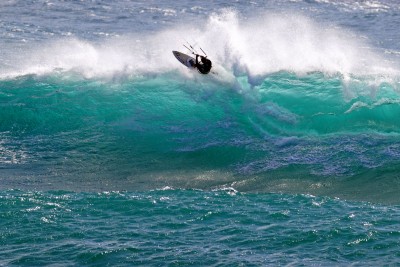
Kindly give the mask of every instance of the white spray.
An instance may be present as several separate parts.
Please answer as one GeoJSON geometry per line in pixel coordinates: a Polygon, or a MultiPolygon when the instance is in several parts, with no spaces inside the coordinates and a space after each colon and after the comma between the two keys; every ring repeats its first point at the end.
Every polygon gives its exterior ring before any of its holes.
{"type": "Polygon", "coordinates": [[[204,49],[213,61],[235,75],[247,75],[251,84],[268,74],[280,71],[290,71],[301,75],[308,72],[319,71],[329,75],[340,74],[344,77],[373,75],[381,77],[399,76],[398,68],[389,63],[363,40],[352,33],[339,28],[324,26],[304,16],[290,14],[267,14],[248,19],[242,18],[233,10],[224,10],[217,14],[211,15],[203,28],[190,25],[182,25],[153,34],[133,34],[96,43],[77,39],[67,39],[51,41],[34,45],[17,54],[12,55],[14,64],[0,70],[1,78],[30,74],[47,74],[56,70],[77,72],[86,77],[111,76],[118,74],[135,75],[173,71],[188,72],[185,68],[176,61],[171,52],[173,50],[187,51],[182,45],[187,40],[204,49]]]}

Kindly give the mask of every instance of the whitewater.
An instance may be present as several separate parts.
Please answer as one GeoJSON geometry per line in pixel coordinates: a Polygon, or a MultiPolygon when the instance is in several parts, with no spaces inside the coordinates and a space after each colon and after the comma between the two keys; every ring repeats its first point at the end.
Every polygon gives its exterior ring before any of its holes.
{"type": "Polygon", "coordinates": [[[148,1],[42,1],[4,1],[0,5],[0,187],[1,226],[0,243],[5,249],[0,254],[0,265],[145,265],[373,265],[381,263],[395,264],[399,262],[399,217],[400,125],[397,118],[400,113],[400,36],[398,32],[400,5],[395,1],[256,1],[231,3],[223,0],[205,4],[197,1],[162,2],[148,1]],[[173,57],[172,50],[190,53],[184,46],[189,43],[197,50],[203,49],[213,62],[214,75],[202,75],[183,66],[173,57]]]}

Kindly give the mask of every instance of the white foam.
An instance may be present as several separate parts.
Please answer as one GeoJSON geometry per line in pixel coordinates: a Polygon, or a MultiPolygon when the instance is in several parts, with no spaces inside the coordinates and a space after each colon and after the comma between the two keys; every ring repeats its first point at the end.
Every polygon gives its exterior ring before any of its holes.
{"type": "Polygon", "coordinates": [[[319,71],[329,74],[339,73],[343,74],[368,75],[385,74],[389,75],[398,74],[398,69],[388,63],[363,40],[354,34],[342,29],[320,25],[307,17],[296,15],[283,15],[269,14],[240,23],[236,13],[228,12],[226,14],[216,15],[210,18],[209,26],[210,30],[208,39],[213,38],[213,31],[217,37],[217,44],[224,43],[218,46],[221,60],[227,59],[231,62],[225,62],[240,71],[247,72],[251,78],[268,73],[284,70],[299,73],[305,73],[313,71],[319,71]]]}
{"type": "Polygon", "coordinates": [[[35,45],[29,43],[29,47],[12,55],[13,66],[0,69],[0,77],[10,77],[29,74],[45,74],[57,70],[78,72],[86,77],[111,76],[116,74],[139,75],[146,73],[159,73],[171,70],[186,73],[187,69],[176,61],[171,52],[173,50],[188,52],[182,45],[187,39],[199,50],[200,46],[206,51],[215,64],[222,66],[234,73],[247,75],[251,84],[257,82],[258,78],[274,72],[288,71],[300,74],[315,71],[323,72],[329,75],[339,73],[346,77],[353,75],[399,76],[399,68],[388,61],[364,40],[353,33],[333,26],[325,25],[298,14],[266,14],[249,19],[241,18],[239,14],[231,10],[225,10],[210,16],[202,29],[195,25],[181,25],[153,34],[133,34],[120,37],[108,38],[96,43],[67,37],[61,40],[49,41],[35,45]]]}

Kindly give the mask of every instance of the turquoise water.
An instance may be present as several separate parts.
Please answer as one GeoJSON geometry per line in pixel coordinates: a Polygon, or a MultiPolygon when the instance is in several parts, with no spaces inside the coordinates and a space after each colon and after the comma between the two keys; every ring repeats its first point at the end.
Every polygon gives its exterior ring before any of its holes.
{"type": "Polygon", "coordinates": [[[305,266],[354,266],[398,265],[400,261],[399,247],[400,223],[400,125],[397,118],[400,113],[400,38],[398,30],[400,5],[395,1],[273,1],[229,2],[221,0],[208,3],[194,1],[111,1],[3,1],[0,5],[0,243],[0,266],[166,266],[278,266],[282,265],[305,266]],[[189,42],[198,50],[204,49],[213,63],[213,73],[205,76],[187,69],[172,56],[172,50],[190,53],[181,45],[189,42]]]}
{"type": "Polygon", "coordinates": [[[74,193],[62,191],[45,192],[3,191],[0,197],[2,234],[0,242],[7,247],[0,253],[3,265],[91,265],[95,266],[114,265],[156,266],[163,265],[179,266],[184,265],[288,265],[379,265],[397,261],[400,255],[398,250],[400,233],[398,227],[399,206],[389,207],[307,195],[261,194],[240,194],[231,189],[210,192],[166,189],[141,193],[117,192],[89,193],[74,193]]]}
{"type": "MultiPolygon", "coordinates": [[[[247,192],[287,192],[321,194],[359,200],[399,203],[397,176],[400,153],[397,117],[399,113],[397,90],[392,84],[382,84],[375,98],[362,95],[350,100],[343,99],[344,86],[340,77],[327,77],[318,72],[302,76],[284,72],[270,75],[259,85],[239,91],[231,87],[208,81],[187,81],[180,74],[172,73],[143,78],[124,78],[118,81],[84,79],[63,74],[43,77],[27,76],[1,82],[3,110],[1,117],[3,188],[11,188],[91,191],[112,190],[146,190],[170,186],[183,188],[211,189],[226,185],[247,192]],[[378,184],[381,190],[374,190],[378,184]]],[[[238,79],[243,84],[248,81],[238,79]]]]}

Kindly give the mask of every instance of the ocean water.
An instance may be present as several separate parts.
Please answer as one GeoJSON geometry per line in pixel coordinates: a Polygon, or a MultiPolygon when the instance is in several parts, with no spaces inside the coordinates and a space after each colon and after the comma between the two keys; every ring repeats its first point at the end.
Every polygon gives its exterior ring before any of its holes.
{"type": "Polygon", "coordinates": [[[105,266],[184,266],[188,265],[213,266],[346,265],[367,266],[400,264],[400,31],[400,4],[395,0],[347,1],[314,0],[231,1],[221,0],[209,3],[197,1],[35,1],[5,0],[0,3],[0,243],[0,266],[105,266]],[[204,50],[213,62],[213,74],[202,75],[183,66],[171,55],[173,50],[190,53],[184,46],[189,43],[198,51],[204,50]]]}

